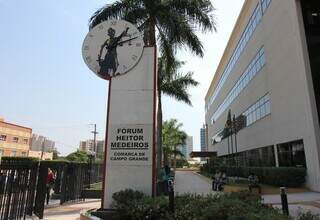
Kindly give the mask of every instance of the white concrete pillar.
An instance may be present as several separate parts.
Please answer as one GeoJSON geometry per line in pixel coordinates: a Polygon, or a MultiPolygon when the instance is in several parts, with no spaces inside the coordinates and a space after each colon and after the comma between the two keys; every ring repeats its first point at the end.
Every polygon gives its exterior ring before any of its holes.
{"type": "Polygon", "coordinates": [[[109,209],[112,202],[112,195],[116,192],[126,189],[132,189],[141,191],[151,196],[155,190],[155,134],[156,112],[156,68],[155,49],[152,47],[145,47],[140,61],[131,71],[125,74],[111,79],[111,86],[109,90],[109,99],[106,142],[106,160],[105,177],[103,193],[104,194],[102,208],[109,209]]]}

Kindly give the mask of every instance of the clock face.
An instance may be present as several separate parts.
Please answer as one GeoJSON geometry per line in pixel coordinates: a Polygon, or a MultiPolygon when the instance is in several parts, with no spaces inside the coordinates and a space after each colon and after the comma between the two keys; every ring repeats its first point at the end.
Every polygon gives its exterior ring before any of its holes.
{"type": "Polygon", "coordinates": [[[96,26],[89,32],[84,41],[82,48],[83,59],[89,68],[100,77],[104,79],[109,79],[112,77],[127,73],[129,71],[139,62],[143,51],[144,44],[142,35],[134,25],[124,20],[108,20],[96,26]]]}

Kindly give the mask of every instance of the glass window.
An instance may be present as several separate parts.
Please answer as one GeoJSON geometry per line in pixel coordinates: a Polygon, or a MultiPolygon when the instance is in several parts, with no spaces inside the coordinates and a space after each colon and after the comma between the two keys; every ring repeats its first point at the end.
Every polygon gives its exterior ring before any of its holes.
{"type": "MultiPolygon", "coordinates": [[[[211,96],[210,101],[208,108],[210,108],[210,107],[217,96],[225,81],[228,77],[233,68],[236,63],[253,33],[260,21],[262,16],[260,5],[261,4],[258,4],[252,14],[247,24],[247,25],[243,31],[235,49],[234,49],[233,53],[221,75],[222,75],[220,79],[216,88],[211,96]]],[[[267,2],[269,4],[270,0],[266,1],[262,2],[267,2]]],[[[260,67],[258,69],[262,66],[259,64],[260,67]]]]}
{"type": "Polygon", "coordinates": [[[5,135],[0,135],[0,141],[6,141],[7,136],[5,135]]]}
{"type": "Polygon", "coordinates": [[[15,143],[18,143],[19,139],[18,137],[13,137],[12,141],[15,143]]]}
{"type": "Polygon", "coordinates": [[[4,155],[4,150],[2,149],[0,149],[0,157],[4,155]]]}
{"type": "Polygon", "coordinates": [[[281,144],[277,145],[278,150],[279,166],[288,166],[293,167],[291,166],[298,167],[305,167],[306,165],[305,154],[304,149],[303,140],[296,140],[298,141],[294,141],[281,144]]]}
{"type": "Polygon", "coordinates": [[[260,59],[260,63],[262,67],[265,63],[265,55],[263,55],[265,54],[261,55],[260,59]]]}
{"type": "Polygon", "coordinates": [[[11,151],[10,156],[16,156],[17,155],[17,151],[11,151]]]}
{"type": "Polygon", "coordinates": [[[28,144],[28,139],[25,139],[23,140],[24,144],[28,144]]]}
{"type": "Polygon", "coordinates": [[[261,118],[265,116],[266,114],[266,109],[265,104],[263,104],[260,109],[261,109],[261,118]]]}
{"type": "Polygon", "coordinates": [[[258,121],[261,117],[261,107],[257,108],[256,113],[256,117],[258,121]]]}
{"type": "Polygon", "coordinates": [[[248,122],[249,125],[252,124],[253,120],[253,113],[251,112],[248,117],[249,117],[248,122]]]}
{"type": "Polygon", "coordinates": [[[270,102],[269,101],[265,103],[266,109],[266,114],[270,114],[271,111],[270,106],[270,102]]]}
{"type": "Polygon", "coordinates": [[[252,113],[252,122],[254,122],[258,119],[256,119],[256,114],[254,110],[252,113]]]}

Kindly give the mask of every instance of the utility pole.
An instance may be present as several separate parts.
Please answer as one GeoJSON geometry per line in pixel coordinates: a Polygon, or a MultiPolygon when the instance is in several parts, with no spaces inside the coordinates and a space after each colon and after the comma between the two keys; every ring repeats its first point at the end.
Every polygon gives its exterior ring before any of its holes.
{"type": "Polygon", "coordinates": [[[41,150],[41,156],[40,160],[44,159],[43,158],[44,150],[46,138],[44,136],[44,139],[42,143],[41,150]]]}
{"type": "Polygon", "coordinates": [[[94,137],[93,150],[94,154],[94,158],[96,158],[96,153],[97,155],[96,148],[96,136],[98,133],[96,130],[96,124],[92,124],[94,125],[94,131],[90,132],[93,133],[94,137]]]}

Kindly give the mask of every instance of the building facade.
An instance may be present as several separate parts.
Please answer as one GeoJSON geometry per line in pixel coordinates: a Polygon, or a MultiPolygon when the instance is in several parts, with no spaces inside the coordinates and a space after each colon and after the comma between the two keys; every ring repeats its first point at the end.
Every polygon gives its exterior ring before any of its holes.
{"type": "Polygon", "coordinates": [[[53,158],[53,152],[47,152],[37,151],[29,150],[28,155],[28,157],[32,157],[44,160],[52,160],[53,158]]]}
{"type": "MultiPolygon", "coordinates": [[[[207,141],[206,141],[207,139],[206,134],[207,128],[206,130],[206,125],[203,125],[202,129],[201,127],[200,130],[200,144],[201,152],[205,152],[208,151],[207,145],[207,141]]],[[[201,161],[206,161],[206,158],[201,158],[201,161]]]]}
{"type": "Polygon", "coordinates": [[[97,155],[96,156],[103,158],[104,152],[104,140],[97,140],[96,143],[95,150],[94,147],[94,140],[90,139],[89,140],[81,141],[80,140],[79,149],[80,151],[89,152],[93,152],[97,155]]]}
{"type": "Polygon", "coordinates": [[[191,136],[187,136],[186,141],[185,139],[185,144],[178,146],[178,150],[180,150],[180,151],[184,156],[186,160],[190,160],[190,154],[193,150],[193,137],[191,136]]]}
{"type": "Polygon", "coordinates": [[[320,191],[320,131],[319,126],[320,86],[319,68],[320,56],[320,12],[319,1],[313,0],[246,0],[237,21],[207,93],[205,99],[205,115],[208,135],[207,142],[209,151],[216,151],[219,157],[225,157],[232,154],[238,158],[240,165],[245,166],[290,166],[307,168],[307,186],[313,190],[320,191]],[[229,135],[236,132],[236,137],[229,135]]]}
{"type": "Polygon", "coordinates": [[[28,151],[29,151],[32,132],[32,129],[27,127],[22,126],[10,123],[4,121],[4,119],[0,119],[0,156],[28,156],[28,151]]]}
{"type": "Polygon", "coordinates": [[[55,142],[43,136],[35,134],[32,134],[31,145],[30,149],[33,151],[42,151],[42,148],[44,152],[52,152],[56,150],[55,147],[55,142]]]}

